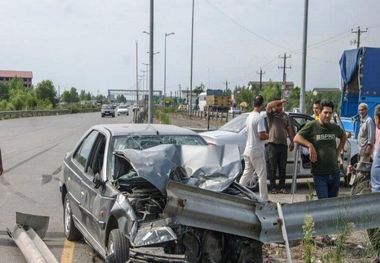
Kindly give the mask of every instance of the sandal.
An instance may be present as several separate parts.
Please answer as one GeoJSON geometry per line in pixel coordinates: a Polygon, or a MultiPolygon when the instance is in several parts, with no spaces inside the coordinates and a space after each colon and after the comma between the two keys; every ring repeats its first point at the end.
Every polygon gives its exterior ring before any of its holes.
{"type": "Polygon", "coordinates": [[[284,194],[288,194],[289,192],[284,188],[283,187],[280,191],[280,193],[284,194]]]}

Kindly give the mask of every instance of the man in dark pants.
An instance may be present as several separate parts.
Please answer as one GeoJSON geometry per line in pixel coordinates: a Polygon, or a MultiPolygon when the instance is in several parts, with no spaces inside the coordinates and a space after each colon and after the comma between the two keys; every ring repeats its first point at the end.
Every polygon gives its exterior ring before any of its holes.
{"type": "Polygon", "coordinates": [[[279,189],[280,193],[288,193],[285,185],[286,173],[287,155],[288,149],[287,138],[290,137],[290,142],[289,149],[291,152],[294,148],[293,139],[293,134],[291,129],[290,122],[288,115],[283,111],[283,104],[287,100],[274,100],[267,104],[266,108],[269,130],[269,139],[268,150],[269,154],[270,174],[270,186],[272,195],[279,192],[276,186],[276,180],[277,166],[279,171],[279,189]]]}

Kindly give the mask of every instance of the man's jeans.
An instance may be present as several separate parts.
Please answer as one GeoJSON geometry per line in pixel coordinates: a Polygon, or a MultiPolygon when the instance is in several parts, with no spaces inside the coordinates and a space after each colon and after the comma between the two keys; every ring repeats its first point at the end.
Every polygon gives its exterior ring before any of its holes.
{"type": "Polygon", "coordinates": [[[288,148],[287,145],[269,143],[268,146],[269,157],[270,171],[271,171],[270,176],[270,186],[271,190],[277,189],[276,188],[276,178],[277,168],[278,166],[279,174],[279,185],[280,189],[285,189],[285,181],[286,171],[287,157],[288,148]]]}
{"type": "Polygon", "coordinates": [[[340,172],[336,172],[329,174],[317,175],[313,174],[314,183],[314,185],[318,198],[319,199],[336,197],[338,196],[340,181],[340,172]]]}

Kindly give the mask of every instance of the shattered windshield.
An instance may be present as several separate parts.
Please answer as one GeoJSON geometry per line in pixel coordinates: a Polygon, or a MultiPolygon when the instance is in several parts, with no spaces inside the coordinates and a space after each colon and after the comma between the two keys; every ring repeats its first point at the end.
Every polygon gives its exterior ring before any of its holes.
{"type": "Polygon", "coordinates": [[[248,114],[241,114],[241,115],[237,117],[226,123],[226,124],[219,128],[219,130],[226,131],[234,132],[237,133],[241,131],[245,126],[245,123],[248,116],[248,114]]]}
{"type": "Polygon", "coordinates": [[[205,141],[199,136],[187,135],[156,135],[152,136],[119,136],[114,138],[113,145],[113,151],[119,150],[132,149],[141,150],[153,147],[159,145],[163,144],[186,145],[206,145],[205,141]]]}

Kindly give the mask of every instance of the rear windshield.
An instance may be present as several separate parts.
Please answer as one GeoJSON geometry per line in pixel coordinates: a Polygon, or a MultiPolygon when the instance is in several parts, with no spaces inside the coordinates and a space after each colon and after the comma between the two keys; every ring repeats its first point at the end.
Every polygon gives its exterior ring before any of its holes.
{"type": "Polygon", "coordinates": [[[232,132],[239,133],[245,126],[246,120],[248,116],[248,114],[242,114],[230,121],[226,123],[226,124],[219,128],[219,130],[232,132]]]}

